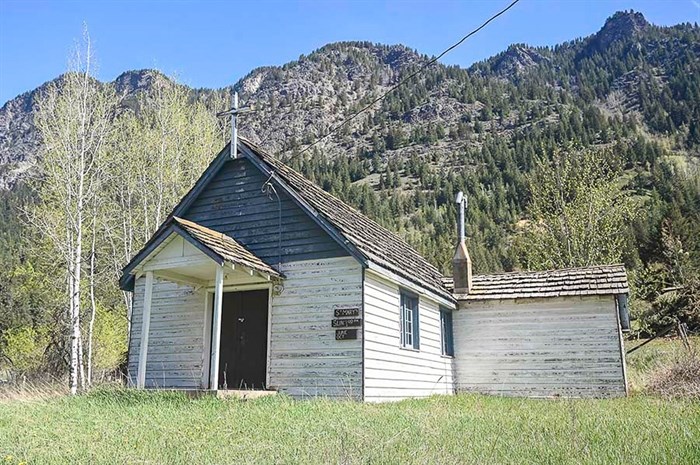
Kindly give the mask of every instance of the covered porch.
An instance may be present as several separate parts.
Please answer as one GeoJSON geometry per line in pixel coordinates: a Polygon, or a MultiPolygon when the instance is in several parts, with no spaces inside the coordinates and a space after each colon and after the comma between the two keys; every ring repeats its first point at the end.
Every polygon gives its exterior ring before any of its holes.
{"type": "MultiPolygon", "coordinates": [[[[216,391],[231,388],[242,390],[266,388],[269,384],[269,340],[270,310],[273,288],[282,278],[279,272],[261,260],[230,237],[187,220],[173,217],[131,272],[136,280],[143,281],[143,297],[141,302],[140,341],[129,348],[138,352],[135,386],[144,389],[147,384],[147,370],[153,371],[153,363],[157,364],[155,351],[160,350],[162,356],[176,361],[176,370],[186,371],[187,365],[178,356],[178,352],[202,350],[202,358],[192,376],[201,373],[200,389],[216,391]],[[148,338],[154,334],[151,327],[154,316],[151,311],[159,305],[160,313],[156,316],[160,333],[176,334],[187,331],[195,333],[201,329],[196,345],[170,342],[167,348],[154,347],[148,338]],[[168,299],[187,300],[187,311],[200,311],[196,324],[168,314],[168,299]],[[166,282],[190,289],[179,297],[156,295],[156,282],[162,287],[166,282]],[[154,357],[149,357],[149,350],[154,351],[154,357]],[[200,306],[193,310],[197,300],[200,306]]],[[[159,387],[170,388],[177,387],[163,376],[163,382],[159,387]]]]}

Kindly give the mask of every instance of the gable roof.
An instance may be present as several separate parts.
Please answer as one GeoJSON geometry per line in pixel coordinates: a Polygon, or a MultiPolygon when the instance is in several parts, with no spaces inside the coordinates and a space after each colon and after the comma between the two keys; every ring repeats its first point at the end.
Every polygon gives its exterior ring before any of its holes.
{"type": "Polygon", "coordinates": [[[272,276],[279,276],[278,272],[229,236],[205,227],[194,222],[177,217],[173,217],[173,222],[183,229],[185,233],[208,249],[221,259],[221,262],[227,262],[243,266],[253,270],[268,274],[272,276]]]}
{"type": "MultiPolygon", "coordinates": [[[[621,265],[607,265],[532,272],[515,272],[474,276],[472,282],[472,288],[468,294],[454,296],[461,301],[469,301],[491,299],[508,299],[550,297],[625,294],[629,292],[625,267],[621,265]]],[[[445,277],[443,281],[447,289],[453,289],[453,278],[445,277]]]]}
{"type": "MultiPolygon", "coordinates": [[[[398,236],[314,184],[302,175],[275,158],[245,138],[239,137],[238,151],[245,155],[252,163],[277,182],[307,213],[315,221],[344,248],[366,265],[366,261],[372,262],[450,301],[454,301],[452,294],[443,285],[441,272],[398,236]]],[[[141,250],[124,268],[120,284],[122,289],[132,289],[134,277],[130,274],[139,262],[145,258],[154,246],[154,242],[172,222],[177,215],[181,215],[192,204],[199,194],[229,159],[230,145],[228,143],[212,162],[192,188],[180,201],[166,220],[141,250]]]]}
{"type": "Polygon", "coordinates": [[[401,238],[367,217],[363,214],[322,189],[302,175],[267,153],[248,140],[241,138],[241,146],[250,150],[252,155],[262,161],[266,168],[326,220],[367,259],[449,300],[454,301],[451,293],[443,285],[441,272],[401,238]]]}

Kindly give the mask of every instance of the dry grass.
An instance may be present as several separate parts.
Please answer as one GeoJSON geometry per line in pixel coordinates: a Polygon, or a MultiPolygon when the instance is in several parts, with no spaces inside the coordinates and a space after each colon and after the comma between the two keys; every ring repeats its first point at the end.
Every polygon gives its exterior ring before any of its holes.
{"type": "Polygon", "coordinates": [[[31,382],[24,382],[0,385],[0,402],[9,402],[16,401],[21,402],[44,401],[53,399],[67,395],[69,391],[66,382],[52,381],[35,381],[31,382]]]}
{"type": "MultiPolygon", "coordinates": [[[[650,393],[650,386],[662,377],[672,367],[685,364],[690,355],[679,338],[657,338],[626,357],[628,381],[632,393],[650,393]]],[[[700,336],[692,336],[690,340],[691,346],[696,354],[700,354],[700,336]]],[[[644,340],[626,341],[624,349],[628,350],[644,342],[644,340]]]]}
{"type": "Polygon", "coordinates": [[[649,393],[663,397],[670,398],[686,398],[700,400],[700,356],[692,354],[677,360],[670,365],[656,371],[653,375],[647,387],[649,393]]]}

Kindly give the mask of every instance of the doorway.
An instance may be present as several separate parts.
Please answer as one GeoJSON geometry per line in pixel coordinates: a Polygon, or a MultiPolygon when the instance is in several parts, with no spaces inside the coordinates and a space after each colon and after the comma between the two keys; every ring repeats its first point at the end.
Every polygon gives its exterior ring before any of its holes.
{"type": "Polygon", "coordinates": [[[267,365],[268,311],[268,289],[258,290],[230,292],[223,293],[218,385],[218,389],[265,389],[267,365]]]}

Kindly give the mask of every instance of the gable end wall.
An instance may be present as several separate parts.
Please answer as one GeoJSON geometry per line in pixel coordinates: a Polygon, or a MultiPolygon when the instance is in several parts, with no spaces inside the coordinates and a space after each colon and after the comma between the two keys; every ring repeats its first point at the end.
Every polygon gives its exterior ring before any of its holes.
{"type": "MultiPolygon", "coordinates": [[[[262,192],[262,186],[268,178],[245,157],[224,162],[224,165],[181,216],[201,225],[230,236],[268,264],[277,265],[279,258],[279,212],[277,199],[272,193],[272,199],[262,192]]],[[[278,186],[277,191],[280,197],[282,218],[281,259],[283,263],[345,256],[349,254],[332,238],[278,186]]]]}
{"type": "Polygon", "coordinates": [[[461,303],[453,318],[455,351],[456,390],[501,395],[545,397],[555,396],[570,397],[616,397],[626,395],[622,342],[614,296],[568,297],[531,299],[479,301],[461,303]]]}

